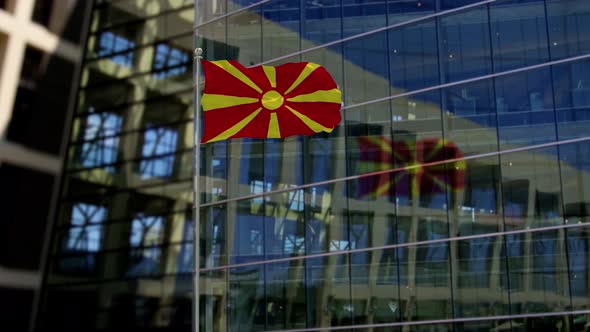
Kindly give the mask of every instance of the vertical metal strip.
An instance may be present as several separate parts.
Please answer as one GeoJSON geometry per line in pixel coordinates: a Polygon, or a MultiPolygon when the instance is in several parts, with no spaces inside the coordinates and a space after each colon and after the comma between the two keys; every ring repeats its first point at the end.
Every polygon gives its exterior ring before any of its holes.
{"type": "MultiPolygon", "coordinates": [[[[193,260],[194,264],[193,269],[193,328],[195,332],[199,332],[199,319],[200,315],[199,304],[200,294],[199,290],[200,244],[200,190],[199,186],[200,168],[200,100],[201,96],[200,87],[200,68],[203,50],[200,48],[196,47],[194,52],[195,56],[194,60],[195,64],[194,77],[195,84],[194,101],[194,117],[193,121],[194,129],[194,158],[193,195],[193,248],[193,260]]],[[[197,47],[198,41],[197,34],[195,29],[194,36],[194,41],[197,47]]],[[[197,4],[195,2],[195,21],[197,18],[197,4]]]]}

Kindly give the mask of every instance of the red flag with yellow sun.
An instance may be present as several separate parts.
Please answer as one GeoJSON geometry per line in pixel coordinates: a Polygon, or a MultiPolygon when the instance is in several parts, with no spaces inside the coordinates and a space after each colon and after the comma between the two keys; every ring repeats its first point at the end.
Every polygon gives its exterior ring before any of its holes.
{"type": "Polygon", "coordinates": [[[456,191],[464,187],[466,162],[462,159],[462,154],[458,147],[453,142],[438,138],[427,138],[416,141],[409,140],[394,142],[384,137],[374,137],[364,136],[358,138],[360,156],[358,161],[360,174],[397,168],[406,168],[398,172],[381,174],[362,178],[359,185],[358,197],[377,197],[395,193],[404,195],[408,194],[413,196],[419,194],[438,192],[449,192],[456,191]],[[456,160],[452,162],[445,163],[446,160],[456,160]]]}
{"type": "Polygon", "coordinates": [[[242,137],[259,138],[282,138],[295,135],[312,135],[319,132],[331,132],[340,121],[341,93],[331,76],[322,66],[311,62],[289,63],[278,66],[259,66],[247,68],[233,60],[209,61],[202,60],[206,80],[201,102],[204,113],[204,131],[202,139],[203,143],[242,137]]]}

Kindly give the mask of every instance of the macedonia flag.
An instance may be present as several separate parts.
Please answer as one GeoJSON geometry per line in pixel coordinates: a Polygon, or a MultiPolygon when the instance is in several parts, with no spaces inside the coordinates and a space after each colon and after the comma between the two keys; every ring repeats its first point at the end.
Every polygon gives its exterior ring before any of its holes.
{"type": "Polygon", "coordinates": [[[437,192],[449,192],[458,190],[464,187],[465,175],[465,160],[459,160],[454,162],[429,165],[427,164],[441,162],[446,160],[462,158],[462,154],[457,146],[452,142],[438,138],[427,138],[416,141],[409,141],[394,142],[384,137],[366,137],[357,138],[359,146],[359,172],[364,173],[389,169],[407,167],[405,170],[398,172],[366,177],[361,179],[358,196],[371,196],[376,197],[396,193],[413,195],[437,192]]]}
{"type": "Polygon", "coordinates": [[[234,61],[202,61],[206,80],[201,102],[204,114],[204,131],[202,139],[203,143],[242,137],[259,138],[282,138],[295,135],[310,135],[320,132],[331,132],[340,121],[341,93],[331,76],[324,68],[317,64],[308,62],[284,64],[276,67],[270,66],[257,66],[249,69],[234,61]]]}

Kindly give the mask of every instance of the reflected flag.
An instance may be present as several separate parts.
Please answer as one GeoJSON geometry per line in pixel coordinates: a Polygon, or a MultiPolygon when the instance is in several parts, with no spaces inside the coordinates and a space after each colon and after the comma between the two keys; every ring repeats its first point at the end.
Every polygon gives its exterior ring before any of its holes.
{"type": "Polygon", "coordinates": [[[202,60],[206,80],[201,102],[204,114],[204,132],[201,142],[205,143],[234,138],[282,138],[295,135],[312,135],[319,132],[331,132],[340,121],[341,93],[331,76],[322,66],[311,62],[289,63],[278,66],[259,66],[247,68],[233,60],[209,61],[202,60]]]}
{"type": "Polygon", "coordinates": [[[453,142],[438,138],[429,138],[413,141],[394,142],[384,137],[374,137],[364,136],[358,138],[360,154],[358,164],[360,174],[396,168],[409,167],[403,171],[366,177],[360,180],[358,196],[362,197],[371,196],[376,197],[395,193],[416,195],[420,193],[456,191],[464,187],[465,175],[465,161],[461,160],[450,163],[427,166],[425,164],[463,157],[460,150],[453,142]]]}

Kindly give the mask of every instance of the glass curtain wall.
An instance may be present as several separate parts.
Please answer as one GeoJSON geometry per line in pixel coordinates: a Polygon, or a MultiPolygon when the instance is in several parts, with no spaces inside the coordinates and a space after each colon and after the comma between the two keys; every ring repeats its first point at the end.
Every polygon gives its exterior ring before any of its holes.
{"type": "Polygon", "coordinates": [[[583,331],[590,325],[588,257],[589,166],[586,161],[590,146],[590,2],[582,0],[406,0],[343,0],[197,1],[195,39],[207,60],[235,59],[246,66],[281,64],[309,60],[327,68],[343,92],[343,121],[331,134],[263,140],[241,139],[202,145],[201,176],[201,244],[200,325],[203,331],[583,331]],[[345,177],[406,166],[412,169],[344,181],[345,177]]]}
{"type": "Polygon", "coordinates": [[[84,331],[190,331],[192,288],[192,150],[193,46],[203,47],[205,60],[235,59],[246,66],[304,61],[322,64],[332,75],[343,92],[343,120],[331,134],[263,140],[239,139],[201,145],[200,176],[200,331],[586,331],[590,323],[590,136],[590,2],[582,0],[197,0],[195,11],[192,1],[172,0],[95,1],[93,26],[89,36],[69,152],[40,311],[39,330],[84,331]],[[342,181],[349,176],[402,167],[411,169],[342,181]]]}

